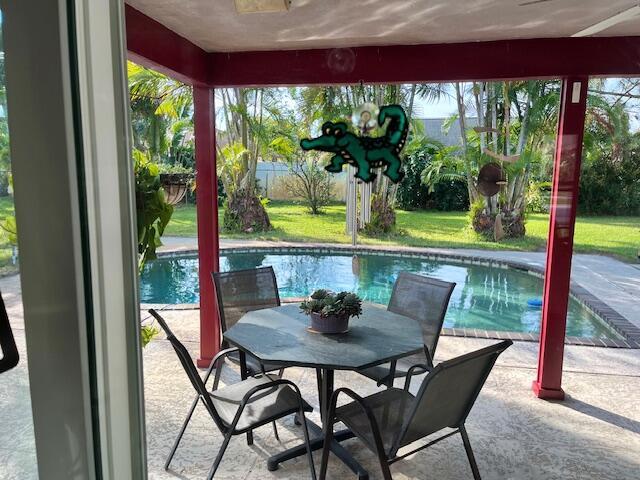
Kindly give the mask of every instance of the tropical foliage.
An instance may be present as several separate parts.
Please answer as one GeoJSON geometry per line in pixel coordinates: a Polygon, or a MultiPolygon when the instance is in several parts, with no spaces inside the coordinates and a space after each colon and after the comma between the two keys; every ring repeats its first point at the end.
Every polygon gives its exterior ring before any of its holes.
{"type": "MultiPolygon", "coordinates": [[[[292,96],[305,124],[319,130],[321,124],[325,121],[348,121],[352,113],[360,104],[370,102],[377,105],[398,104],[404,108],[408,118],[412,118],[414,104],[419,85],[362,85],[319,87],[312,87],[293,89],[292,96]]],[[[394,211],[398,189],[398,185],[391,182],[386,176],[378,175],[373,183],[371,204],[372,208],[370,224],[360,226],[369,234],[377,234],[388,233],[395,228],[395,216],[394,211]]],[[[409,133],[409,144],[421,136],[416,134],[416,124],[412,124],[409,133]]],[[[372,136],[383,135],[386,125],[368,133],[372,136]]],[[[356,126],[349,126],[358,134],[356,126]]]]}
{"type": "MultiPolygon", "coordinates": [[[[493,224],[498,214],[506,225],[506,234],[524,235],[524,216],[526,211],[547,212],[560,96],[560,83],[556,81],[519,81],[494,83],[458,83],[440,86],[440,94],[454,98],[458,110],[445,124],[445,128],[456,122],[463,133],[460,147],[450,147],[428,154],[431,160],[422,172],[422,181],[431,189],[446,182],[457,181],[466,183],[470,201],[474,206],[475,215],[483,217],[471,222],[475,229],[493,235],[493,224]],[[497,162],[504,169],[506,180],[499,193],[486,199],[477,190],[476,179],[479,169],[488,162],[497,162]],[[477,208],[478,202],[484,203],[483,208],[477,208]]],[[[634,214],[640,207],[638,203],[637,161],[634,157],[639,134],[632,132],[630,113],[638,113],[639,83],[635,78],[614,80],[593,80],[590,85],[587,103],[587,118],[584,143],[580,203],[582,211],[592,213],[634,214]]]]}
{"type": "Polygon", "coordinates": [[[221,127],[218,133],[217,150],[219,162],[219,175],[222,180],[227,197],[224,221],[224,228],[228,231],[241,231],[248,232],[269,230],[271,226],[256,184],[257,163],[259,158],[266,158],[268,145],[273,137],[269,135],[271,126],[277,123],[280,116],[281,89],[257,89],[236,88],[219,90],[222,107],[218,113],[218,123],[221,127]]]}
{"type": "Polygon", "coordinates": [[[154,71],[129,62],[128,67],[132,128],[134,148],[147,154],[152,162],[162,164],[179,165],[192,170],[194,165],[193,148],[193,100],[191,87],[181,83],[154,71]]]}
{"type": "Polygon", "coordinates": [[[640,133],[637,126],[639,110],[640,88],[638,79],[620,79],[613,83],[601,80],[592,80],[590,84],[584,142],[584,151],[580,184],[579,209],[581,213],[604,215],[636,215],[640,213],[640,148],[640,133]]]}
{"type": "Polygon", "coordinates": [[[160,173],[193,173],[193,109],[192,91],[190,87],[154,71],[129,62],[128,67],[133,145],[132,155],[134,166],[139,260],[139,268],[142,269],[146,261],[156,257],[156,248],[162,244],[160,238],[173,213],[173,207],[166,202],[165,193],[160,180],[160,173]]]}
{"type": "Polygon", "coordinates": [[[640,215],[640,142],[636,138],[633,143],[623,145],[618,152],[612,150],[588,161],[583,168],[580,181],[579,211],[586,214],[613,215],[640,215]]]}
{"type": "MultiPolygon", "coordinates": [[[[135,192],[138,250],[138,268],[141,273],[146,262],[156,258],[156,248],[162,245],[160,238],[169,222],[173,213],[173,206],[166,202],[165,193],[160,180],[160,169],[158,164],[152,162],[148,155],[135,148],[132,154],[133,158],[135,178],[135,192]]],[[[141,328],[141,343],[144,348],[155,336],[161,333],[159,329],[152,324],[142,324],[141,328]]]]}
{"type": "Polygon", "coordinates": [[[139,270],[143,268],[145,262],[156,258],[156,248],[162,245],[160,238],[164,232],[173,212],[173,206],[166,203],[165,193],[160,180],[160,172],[157,164],[151,162],[147,155],[138,150],[134,150],[133,155],[135,174],[136,209],[139,263],[139,270]]]}
{"type": "Polygon", "coordinates": [[[550,163],[559,101],[559,81],[520,81],[516,82],[488,82],[456,83],[447,88],[442,86],[442,93],[454,97],[458,112],[450,118],[450,124],[456,120],[462,133],[461,145],[440,150],[422,173],[422,181],[431,188],[445,181],[460,181],[466,183],[469,200],[475,206],[482,201],[484,207],[472,209],[478,218],[471,222],[476,231],[491,232],[498,216],[512,224],[513,228],[507,229],[507,235],[524,235],[524,217],[526,197],[531,179],[550,163]],[[481,167],[489,163],[498,163],[503,170],[507,181],[496,195],[486,198],[478,191],[476,178],[481,167]],[[476,115],[471,119],[468,114],[472,109],[476,115]]]}

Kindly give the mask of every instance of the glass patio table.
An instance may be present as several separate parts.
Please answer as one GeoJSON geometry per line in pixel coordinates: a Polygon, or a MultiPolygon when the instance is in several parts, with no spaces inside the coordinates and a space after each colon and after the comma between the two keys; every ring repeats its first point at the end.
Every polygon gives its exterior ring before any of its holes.
{"type": "MultiPolygon", "coordinates": [[[[265,363],[315,368],[318,376],[318,390],[321,418],[324,423],[331,396],[334,390],[334,370],[358,370],[389,362],[393,371],[397,359],[423,351],[422,331],[415,320],[388,311],[380,306],[364,303],[362,316],[350,318],[349,331],[342,334],[325,334],[313,333],[308,330],[309,317],[300,311],[299,304],[288,304],[278,307],[248,312],[233,326],[224,333],[224,338],[243,352],[249,353],[265,363]]],[[[368,479],[368,472],[338,443],[354,436],[348,429],[336,433],[330,449],[362,480],[368,479]]],[[[306,454],[306,446],[302,444],[271,456],[266,464],[270,471],[276,470],[281,462],[306,454]]],[[[322,427],[308,420],[312,437],[311,444],[313,451],[322,448],[324,439],[322,427]]]]}

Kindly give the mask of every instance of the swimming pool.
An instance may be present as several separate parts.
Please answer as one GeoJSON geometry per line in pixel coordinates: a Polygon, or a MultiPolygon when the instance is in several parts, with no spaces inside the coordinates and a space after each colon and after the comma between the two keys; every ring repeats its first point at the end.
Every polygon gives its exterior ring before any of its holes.
{"type": "MultiPolygon", "coordinates": [[[[303,297],[319,288],[355,291],[365,300],[382,304],[388,303],[396,276],[402,270],[458,283],[453,293],[445,320],[444,327],[520,332],[539,332],[541,310],[529,307],[526,301],[542,296],[543,283],[541,279],[520,270],[480,265],[458,264],[450,261],[388,255],[360,254],[355,259],[349,254],[339,252],[323,253],[282,253],[265,251],[257,253],[222,253],[220,260],[221,271],[235,270],[271,265],[275,270],[281,297],[303,297]]],[[[198,263],[196,255],[160,258],[146,264],[141,279],[141,302],[146,303],[198,303],[198,263]]],[[[619,338],[605,323],[572,297],[568,305],[567,336],[595,338],[619,338]]]]}

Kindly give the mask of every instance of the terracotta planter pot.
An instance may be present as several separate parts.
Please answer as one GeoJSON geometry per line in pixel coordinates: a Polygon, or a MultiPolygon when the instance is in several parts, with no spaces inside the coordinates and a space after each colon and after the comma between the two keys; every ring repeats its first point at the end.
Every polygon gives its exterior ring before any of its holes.
{"type": "Polygon", "coordinates": [[[311,328],[315,331],[321,333],[343,333],[348,330],[349,320],[349,315],[344,315],[338,316],[334,315],[330,316],[322,316],[318,313],[314,313],[310,313],[311,323],[311,328]]]}

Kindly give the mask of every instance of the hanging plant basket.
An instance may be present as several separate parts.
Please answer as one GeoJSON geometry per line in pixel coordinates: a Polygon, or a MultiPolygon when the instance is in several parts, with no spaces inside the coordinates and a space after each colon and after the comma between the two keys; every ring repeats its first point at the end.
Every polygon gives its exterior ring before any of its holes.
{"type": "Polygon", "coordinates": [[[191,183],[193,176],[189,173],[160,173],[160,180],[166,196],[166,202],[172,205],[178,204],[185,196],[191,183]]]}

